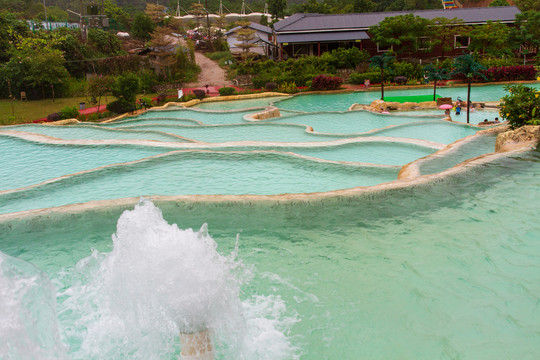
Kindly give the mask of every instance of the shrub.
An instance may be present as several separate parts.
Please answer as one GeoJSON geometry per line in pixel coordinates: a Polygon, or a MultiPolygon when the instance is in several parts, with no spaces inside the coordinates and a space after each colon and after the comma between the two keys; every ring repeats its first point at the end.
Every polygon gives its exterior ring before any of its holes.
{"type": "Polygon", "coordinates": [[[195,96],[197,99],[201,99],[205,98],[206,94],[206,91],[201,89],[195,89],[192,91],[195,96]]]}
{"type": "Polygon", "coordinates": [[[180,101],[183,102],[185,102],[190,101],[196,98],[195,95],[191,94],[185,94],[181,97],[180,101]]]}
{"type": "Polygon", "coordinates": [[[507,120],[512,128],[516,128],[526,125],[540,125],[540,91],[520,84],[518,85],[508,85],[504,88],[510,93],[501,99],[500,107],[500,116],[507,120]]]}
{"type": "Polygon", "coordinates": [[[112,87],[112,95],[119,99],[122,98],[131,103],[135,102],[136,95],[138,94],[140,87],[139,78],[134,73],[128,73],[117,77],[112,87]]]}
{"type": "Polygon", "coordinates": [[[291,82],[290,83],[286,83],[282,84],[278,87],[278,92],[287,93],[294,93],[298,92],[298,88],[296,84],[297,83],[291,82]]]}
{"type": "Polygon", "coordinates": [[[367,61],[370,57],[369,53],[365,50],[360,50],[355,47],[349,49],[339,48],[331,51],[329,59],[336,68],[341,69],[347,68],[348,69],[354,69],[360,64],[367,61]]]}
{"type": "Polygon", "coordinates": [[[315,77],[312,81],[311,88],[315,90],[331,90],[338,89],[340,88],[342,83],[342,79],[338,77],[333,77],[322,75],[320,75],[315,77]]]}
{"type": "Polygon", "coordinates": [[[87,121],[98,121],[100,118],[99,113],[93,113],[88,116],[87,121]]]}
{"type": "Polygon", "coordinates": [[[60,115],[57,113],[53,113],[48,115],[47,116],[47,121],[52,122],[52,121],[56,121],[60,120],[60,115]]]}
{"type": "Polygon", "coordinates": [[[226,96],[234,94],[236,91],[236,89],[232,87],[223,87],[218,90],[221,97],[222,96],[226,96]]]}
{"type": "Polygon", "coordinates": [[[106,107],[108,111],[119,114],[130,112],[132,112],[136,109],[134,103],[132,103],[122,98],[121,98],[109,103],[106,107]]]}
{"type": "Polygon", "coordinates": [[[506,56],[503,56],[499,57],[488,57],[480,58],[479,60],[480,64],[487,68],[495,67],[512,66],[516,65],[516,61],[514,57],[506,56]]]}
{"type": "Polygon", "coordinates": [[[77,117],[79,114],[79,112],[75,106],[66,106],[61,109],[59,114],[60,118],[60,119],[64,119],[77,118],[77,117]]]}
{"type": "Polygon", "coordinates": [[[534,66],[530,65],[525,66],[521,65],[521,66],[494,67],[492,67],[485,71],[484,74],[490,81],[504,81],[527,80],[534,80],[536,77],[536,70],[534,66]]]}
{"type": "Polygon", "coordinates": [[[139,99],[139,103],[141,106],[142,107],[146,108],[150,108],[154,106],[152,99],[148,97],[144,97],[139,99]]]}
{"type": "Polygon", "coordinates": [[[87,120],[87,116],[84,114],[79,114],[81,115],[77,116],[77,120],[81,121],[82,122],[88,121],[87,120]]]}
{"type": "Polygon", "coordinates": [[[413,64],[404,61],[398,62],[396,61],[391,64],[390,69],[390,74],[392,78],[397,77],[405,77],[408,79],[418,79],[422,77],[421,69],[413,64]]]}

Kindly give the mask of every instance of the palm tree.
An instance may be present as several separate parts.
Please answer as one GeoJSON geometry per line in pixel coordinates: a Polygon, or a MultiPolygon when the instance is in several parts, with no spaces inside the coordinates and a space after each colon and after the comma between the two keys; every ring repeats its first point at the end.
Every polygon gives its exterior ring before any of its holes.
{"type": "Polygon", "coordinates": [[[433,66],[432,64],[429,64],[424,67],[424,71],[428,81],[433,81],[434,83],[433,101],[436,101],[436,91],[437,81],[450,79],[447,69],[433,66]]]}
{"type": "Polygon", "coordinates": [[[374,56],[370,59],[371,63],[370,62],[370,67],[376,67],[380,69],[381,73],[381,100],[384,100],[384,70],[388,68],[389,64],[396,58],[393,56],[391,56],[386,53],[385,53],[381,56],[374,56]]]}
{"type": "Polygon", "coordinates": [[[450,75],[454,75],[461,74],[466,76],[468,86],[467,97],[467,123],[469,123],[470,100],[471,82],[474,77],[479,77],[483,78],[487,80],[486,76],[480,71],[487,69],[475,60],[470,54],[462,55],[456,58],[454,62],[454,67],[450,75]]]}

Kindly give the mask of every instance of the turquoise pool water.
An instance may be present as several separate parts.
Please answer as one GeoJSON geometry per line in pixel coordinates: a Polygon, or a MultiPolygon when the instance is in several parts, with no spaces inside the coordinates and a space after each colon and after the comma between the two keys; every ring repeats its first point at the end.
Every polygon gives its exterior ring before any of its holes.
{"type": "MultiPolygon", "coordinates": [[[[469,119],[470,123],[475,125],[479,123],[484,121],[484,119],[488,119],[488,121],[494,121],[495,117],[501,118],[497,109],[485,109],[474,111],[469,113],[469,119]]],[[[443,117],[444,117],[444,110],[437,110],[431,109],[429,110],[417,110],[397,112],[392,112],[392,115],[396,115],[401,116],[401,115],[412,116],[427,116],[425,115],[433,116],[437,115],[443,117]]],[[[462,112],[460,115],[455,115],[455,111],[451,111],[451,116],[452,120],[457,122],[466,123],[467,119],[466,112],[462,112]]]]}
{"type": "Polygon", "coordinates": [[[446,155],[438,157],[433,157],[422,162],[419,166],[420,170],[423,175],[437,173],[450,168],[464,161],[487,153],[492,152],[495,146],[496,136],[481,136],[461,146],[455,151],[446,155]]]}
{"type": "MultiPolygon", "coordinates": [[[[212,112],[207,112],[181,108],[176,109],[172,108],[169,110],[151,110],[135,118],[127,119],[124,121],[147,119],[149,123],[153,123],[150,120],[154,118],[167,119],[182,119],[180,120],[188,119],[195,120],[208,125],[244,123],[243,117],[256,111],[251,110],[249,111],[234,111],[212,112]]],[[[105,126],[123,126],[127,123],[123,121],[108,124],[105,126]]]]}
{"type": "Polygon", "coordinates": [[[31,185],[62,176],[107,165],[132,161],[166,152],[167,150],[144,147],[116,146],[112,145],[104,146],[82,146],[41,144],[14,138],[0,136],[0,148],[9,150],[2,153],[2,165],[0,169],[0,190],[14,189],[31,185]]]}
{"type": "MultiPolygon", "coordinates": [[[[261,308],[268,306],[263,300],[265,296],[286,307],[267,310],[292,346],[276,354],[281,338],[276,335],[265,351],[251,359],[351,359],[378,358],[390,360],[448,358],[477,359],[534,359],[540,357],[540,315],[538,311],[540,292],[540,234],[536,211],[540,196],[540,152],[534,151],[485,165],[434,184],[355,197],[277,204],[236,203],[190,204],[169,202],[159,203],[166,220],[183,228],[198,228],[206,221],[222,255],[233,251],[239,233],[239,258],[252,268],[252,280],[241,289],[244,302],[256,297],[261,308]]],[[[77,304],[74,292],[86,283],[91,270],[75,264],[91,254],[92,248],[107,253],[111,250],[111,238],[123,207],[71,214],[54,213],[47,217],[0,222],[0,250],[36,265],[48,274],[58,288],[58,327],[73,359],[90,359],[93,324],[100,324],[106,330],[107,315],[77,304]]],[[[114,357],[124,357],[123,349],[129,348],[131,357],[143,356],[148,342],[145,337],[117,327],[100,344],[99,353],[114,357]],[[122,339],[123,346],[114,345],[122,339]]],[[[175,359],[179,353],[177,336],[164,334],[155,354],[159,359],[175,359]]],[[[225,343],[216,345],[217,359],[236,358],[225,343]]]]}
{"type": "MultiPolygon", "coordinates": [[[[138,131],[121,131],[109,129],[102,129],[98,127],[90,125],[84,126],[60,126],[38,125],[19,125],[4,128],[7,130],[21,131],[45,135],[52,137],[68,140],[92,140],[139,139],[169,142],[180,142],[185,141],[180,138],[166,134],[148,131],[142,132],[138,131]]],[[[137,129],[128,129],[135,130],[137,129]]]]}
{"type": "Polygon", "coordinates": [[[392,116],[381,114],[375,114],[365,111],[352,111],[350,112],[329,112],[302,114],[286,116],[280,119],[274,119],[270,121],[273,123],[289,123],[300,124],[312,127],[315,132],[326,133],[352,134],[368,132],[368,131],[394,125],[398,125],[425,120],[435,120],[431,118],[420,119],[416,116],[410,116],[403,114],[392,116]]]}
{"type": "Polygon", "coordinates": [[[291,142],[306,142],[332,140],[343,138],[339,136],[323,135],[306,132],[305,127],[293,125],[266,123],[246,123],[246,124],[211,126],[207,126],[203,127],[199,126],[151,125],[140,125],[130,129],[160,131],[181,136],[193,140],[213,143],[235,141],[258,141],[291,142]]]}
{"type": "Polygon", "coordinates": [[[368,163],[377,164],[402,166],[410,162],[433,153],[436,149],[431,149],[426,147],[394,142],[384,142],[371,142],[332,146],[304,148],[283,148],[282,151],[290,151],[302,155],[315,158],[336,161],[342,161],[368,163]]]}
{"type": "MultiPolygon", "coordinates": [[[[302,95],[282,100],[274,104],[281,109],[311,112],[318,111],[346,111],[354,103],[365,104],[369,104],[373,101],[379,99],[381,94],[380,91],[358,92],[342,94],[324,95],[302,95]]],[[[471,92],[471,101],[475,102],[490,101],[497,101],[506,94],[503,85],[473,86],[471,92]]],[[[467,86],[463,87],[442,87],[437,89],[437,93],[443,97],[451,97],[456,100],[458,96],[465,100],[467,99],[467,86]]],[[[421,89],[401,90],[385,90],[385,96],[424,95],[433,95],[433,88],[426,87],[421,89]]],[[[527,86],[539,88],[540,84],[528,84],[527,86]]]]}
{"type": "Polygon", "coordinates": [[[233,110],[250,108],[257,107],[264,107],[275,102],[286,98],[286,96],[277,96],[273,97],[270,97],[251,99],[221,102],[215,102],[201,103],[193,107],[205,110],[233,110]]]}
{"type": "Polygon", "coordinates": [[[465,125],[457,124],[444,121],[435,121],[433,122],[423,122],[404,125],[374,132],[373,135],[378,136],[400,137],[427,140],[445,144],[450,144],[457,140],[476,133],[479,130],[465,125]]]}
{"type": "MultiPolygon", "coordinates": [[[[227,325],[212,329],[217,359],[281,360],[298,359],[535,359],[540,357],[540,311],[540,229],[537,218],[540,189],[540,153],[537,149],[469,168],[464,172],[421,185],[343,196],[299,198],[244,202],[233,196],[209,202],[163,200],[156,202],[166,221],[183,229],[199,229],[206,222],[220,257],[239,259],[234,265],[239,301],[227,325]]],[[[185,109],[167,113],[167,119],[152,114],[120,124],[149,137],[188,128],[191,135],[213,141],[212,147],[171,152],[171,146],[160,148],[138,145],[52,145],[19,139],[13,127],[0,128],[0,150],[4,154],[0,171],[0,190],[14,189],[72,173],[111,164],[117,165],[0,196],[0,315],[12,317],[30,307],[32,315],[48,321],[13,323],[21,332],[0,327],[0,358],[5,357],[2,341],[28,340],[37,347],[21,346],[31,359],[55,352],[49,358],[92,359],[96,358],[177,359],[180,353],[177,320],[162,304],[136,301],[174,287],[161,277],[151,278],[151,288],[139,289],[143,282],[126,294],[97,292],[111,278],[99,277],[113,261],[108,255],[134,249],[113,248],[125,234],[116,224],[122,212],[134,204],[112,205],[79,212],[54,210],[26,216],[6,216],[1,214],[93,201],[157,195],[221,195],[309,193],[373,185],[395,180],[402,165],[433,153],[437,144],[405,143],[400,138],[423,139],[445,145],[477,132],[477,128],[430,119],[371,116],[359,113],[323,113],[272,120],[257,124],[215,126],[185,125],[185,109]],[[248,139],[298,139],[294,146],[280,147],[267,144],[220,146],[221,141],[248,139]],[[32,272],[43,272],[43,279],[30,281],[13,277],[6,266],[15,266],[20,277],[29,269],[5,257],[10,255],[35,267],[32,272]],[[12,290],[32,284],[31,296],[10,303],[12,290]],[[339,135],[321,137],[304,132],[303,121],[311,125],[339,135]],[[352,139],[357,130],[374,130],[361,138],[369,143],[352,139]],[[311,137],[327,141],[327,147],[312,143],[311,137]],[[58,336],[56,345],[45,342],[52,333],[58,336]],[[360,166],[357,162],[368,162],[376,166],[360,166]],[[10,136],[1,134],[3,130],[13,131],[10,136]],[[114,306],[103,308],[104,300],[114,306]],[[377,136],[389,137],[384,143],[377,136]],[[383,129],[390,120],[393,127],[383,129]]],[[[421,162],[421,174],[435,173],[494,150],[494,136],[477,137],[442,157],[421,162]]],[[[172,241],[163,226],[151,230],[159,240],[142,247],[143,256],[134,261],[122,260],[130,271],[118,275],[122,283],[131,281],[129,274],[138,272],[149,260],[160,243],[172,241]]],[[[128,239],[150,228],[154,215],[143,211],[133,224],[128,239]]],[[[84,124],[55,130],[66,138],[98,134],[84,124]]],[[[220,115],[189,110],[197,115],[221,124],[220,115]]],[[[188,255],[173,262],[198,268],[188,255]]],[[[233,125],[241,112],[226,113],[233,125]]],[[[190,143],[174,143],[180,150],[190,143]]],[[[180,287],[178,301],[185,298],[180,287]]],[[[204,230],[196,238],[205,239],[204,230]]]]}
{"type": "Polygon", "coordinates": [[[368,186],[391,181],[397,178],[398,168],[375,168],[322,163],[302,160],[288,155],[265,153],[232,154],[228,153],[195,152],[175,154],[130,165],[108,168],[104,170],[72,177],[62,181],[15,193],[0,195],[0,213],[86,202],[93,200],[117,199],[129,197],[160,195],[199,195],[222,194],[240,195],[245,194],[271,195],[288,192],[301,193],[307,189],[311,192],[322,192],[354,187],[360,184],[368,186]]]}

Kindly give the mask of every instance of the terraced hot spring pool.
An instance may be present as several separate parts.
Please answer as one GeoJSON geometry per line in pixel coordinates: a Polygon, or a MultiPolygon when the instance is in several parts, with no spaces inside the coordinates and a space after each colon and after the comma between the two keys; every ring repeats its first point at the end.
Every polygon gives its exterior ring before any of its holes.
{"type": "Polygon", "coordinates": [[[0,315],[5,321],[0,322],[0,358],[29,359],[178,359],[182,351],[178,333],[209,329],[215,359],[524,359],[540,358],[540,228],[536,217],[540,198],[540,152],[536,149],[503,156],[493,155],[495,136],[477,134],[478,128],[434,119],[352,113],[318,112],[284,117],[253,124],[245,122],[242,110],[222,113],[175,109],[166,115],[150,112],[141,117],[106,125],[51,128],[37,125],[0,128],[0,149],[3,155],[0,176],[0,315]],[[402,166],[414,160],[426,181],[397,180],[402,166]],[[458,172],[454,166],[470,161],[458,172]]]}

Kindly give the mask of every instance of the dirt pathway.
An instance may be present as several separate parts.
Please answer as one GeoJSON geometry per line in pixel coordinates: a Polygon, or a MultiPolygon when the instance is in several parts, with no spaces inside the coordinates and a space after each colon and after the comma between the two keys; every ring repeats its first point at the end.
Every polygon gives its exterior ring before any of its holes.
{"type": "Polygon", "coordinates": [[[198,78],[197,82],[185,84],[184,87],[203,87],[207,85],[215,87],[218,86],[229,86],[233,83],[227,80],[226,81],[225,71],[215,62],[205,56],[199,52],[195,52],[195,59],[197,64],[201,67],[201,71],[198,78]]]}

